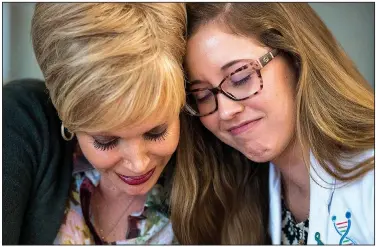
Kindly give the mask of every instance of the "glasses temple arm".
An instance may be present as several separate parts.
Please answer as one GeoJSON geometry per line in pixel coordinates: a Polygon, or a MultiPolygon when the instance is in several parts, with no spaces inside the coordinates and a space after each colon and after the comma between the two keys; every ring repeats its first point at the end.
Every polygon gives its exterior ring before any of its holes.
{"type": "Polygon", "coordinates": [[[278,52],[278,50],[277,49],[273,49],[273,50],[269,52],[263,56],[258,59],[260,60],[258,60],[261,66],[261,68],[262,68],[268,64],[273,58],[277,56],[278,52]]]}

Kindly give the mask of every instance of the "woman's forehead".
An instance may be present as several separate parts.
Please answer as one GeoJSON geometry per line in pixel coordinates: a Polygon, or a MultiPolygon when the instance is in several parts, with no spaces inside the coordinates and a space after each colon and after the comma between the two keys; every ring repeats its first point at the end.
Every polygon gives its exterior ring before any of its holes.
{"type": "Polygon", "coordinates": [[[225,32],[212,25],[204,26],[194,35],[188,40],[187,53],[185,63],[190,81],[194,80],[196,76],[201,77],[206,77],[199,74],[211,73],[215,71],[219,74],[223,74],[224,70],[228,70],[230,66],[226,66],[226,64],[231,64],[235,61],[250,59],[256,60],[267,52],[267,48],[261,46],[251,38],[243,37],[225,32]]]}

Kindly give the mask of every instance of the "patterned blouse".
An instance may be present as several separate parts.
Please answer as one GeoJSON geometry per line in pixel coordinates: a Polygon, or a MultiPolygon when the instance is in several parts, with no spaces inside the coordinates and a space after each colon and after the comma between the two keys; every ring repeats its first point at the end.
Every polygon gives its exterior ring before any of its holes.
{"type": "Polygon", "coordinates": [[[284,245],[307,245],[308,234],[309,226],[309,218],[304,221],[299,223],[296,223],[294,216],[292,214],[287,208],[283,199],[282,197],[281,201],[282,207],[282,233],[281,244],[284,245]]]}
{"type": "Polygon", "coordinates": [[[94,189],[99,183],[100,177],[100,173],[92,167],[79,150],[78,148],[74,155],[73,161],[74,169],[72,176],[72,181],[71,188],[65,211],[63,222],[53,244],[62,244],[79,245],[84,244],[93,245],[104,244],[108,245],[125,244],[178,244],[173,232],[171,224],[168,218],[167,191],[164,186],[164,178],[165,172],[148,194],[144,207],[144,211],[137,215],[130,215],[128,218],[128,232],[124,234],[126,239],[109,243],[103,241],[96,232],[93,225],[93,219],[90,215],[90,199],[94,189]]]}

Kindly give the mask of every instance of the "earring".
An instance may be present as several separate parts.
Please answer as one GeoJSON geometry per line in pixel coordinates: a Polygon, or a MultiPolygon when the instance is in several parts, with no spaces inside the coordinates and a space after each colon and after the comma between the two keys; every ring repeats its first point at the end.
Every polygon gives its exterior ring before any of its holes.
{"type": "Polygon", "coordinates": [[[69,131],[70,130],[65,130],[65,128],[63,124],[61,124],[61,134],[64,140],[69,141],[73,139],[74,135],[75,134],[69,131]],[[70,133],[69,134],[67,137],[66,132],[70,133]]]}

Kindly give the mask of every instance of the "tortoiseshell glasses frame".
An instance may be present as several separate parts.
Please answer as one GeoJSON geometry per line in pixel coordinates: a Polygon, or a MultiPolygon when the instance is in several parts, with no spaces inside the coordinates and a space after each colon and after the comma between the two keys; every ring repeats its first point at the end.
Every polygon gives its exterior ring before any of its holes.
{"type": "MultiPolygon", "coordinates": [[[[210,115],[218,110],[218,105],[217,94],[221,93],[227,97],[235,101],[240,101],[245,100],[259,93],[263,87],[263,82],[260,70],[265,67],[270,61],[278,55],[279,51],[275,49],[255,60],[249,60],[246,64],[242,66],[223,78],[217,87],[211,88],[199,88],[190,90],[186,89],[187,98],[187,102],[184,108],[187,113],[193,116],[202,117],[210,115]],[[249,80],[248,85],[249,89],[244,90],[244,82],[237,84],[232,79],[235,75],[239,75],[243,73],[243,79],[249,80]],[[198,95],[205,95],[201,99],[198,95]],[[201,104],[201,107],[198,105],[201,104]],[[243,86],[243,88],[239,87],[243,86]]],[[[187,86],[191,85],[188,81],[187,86]]]]}

